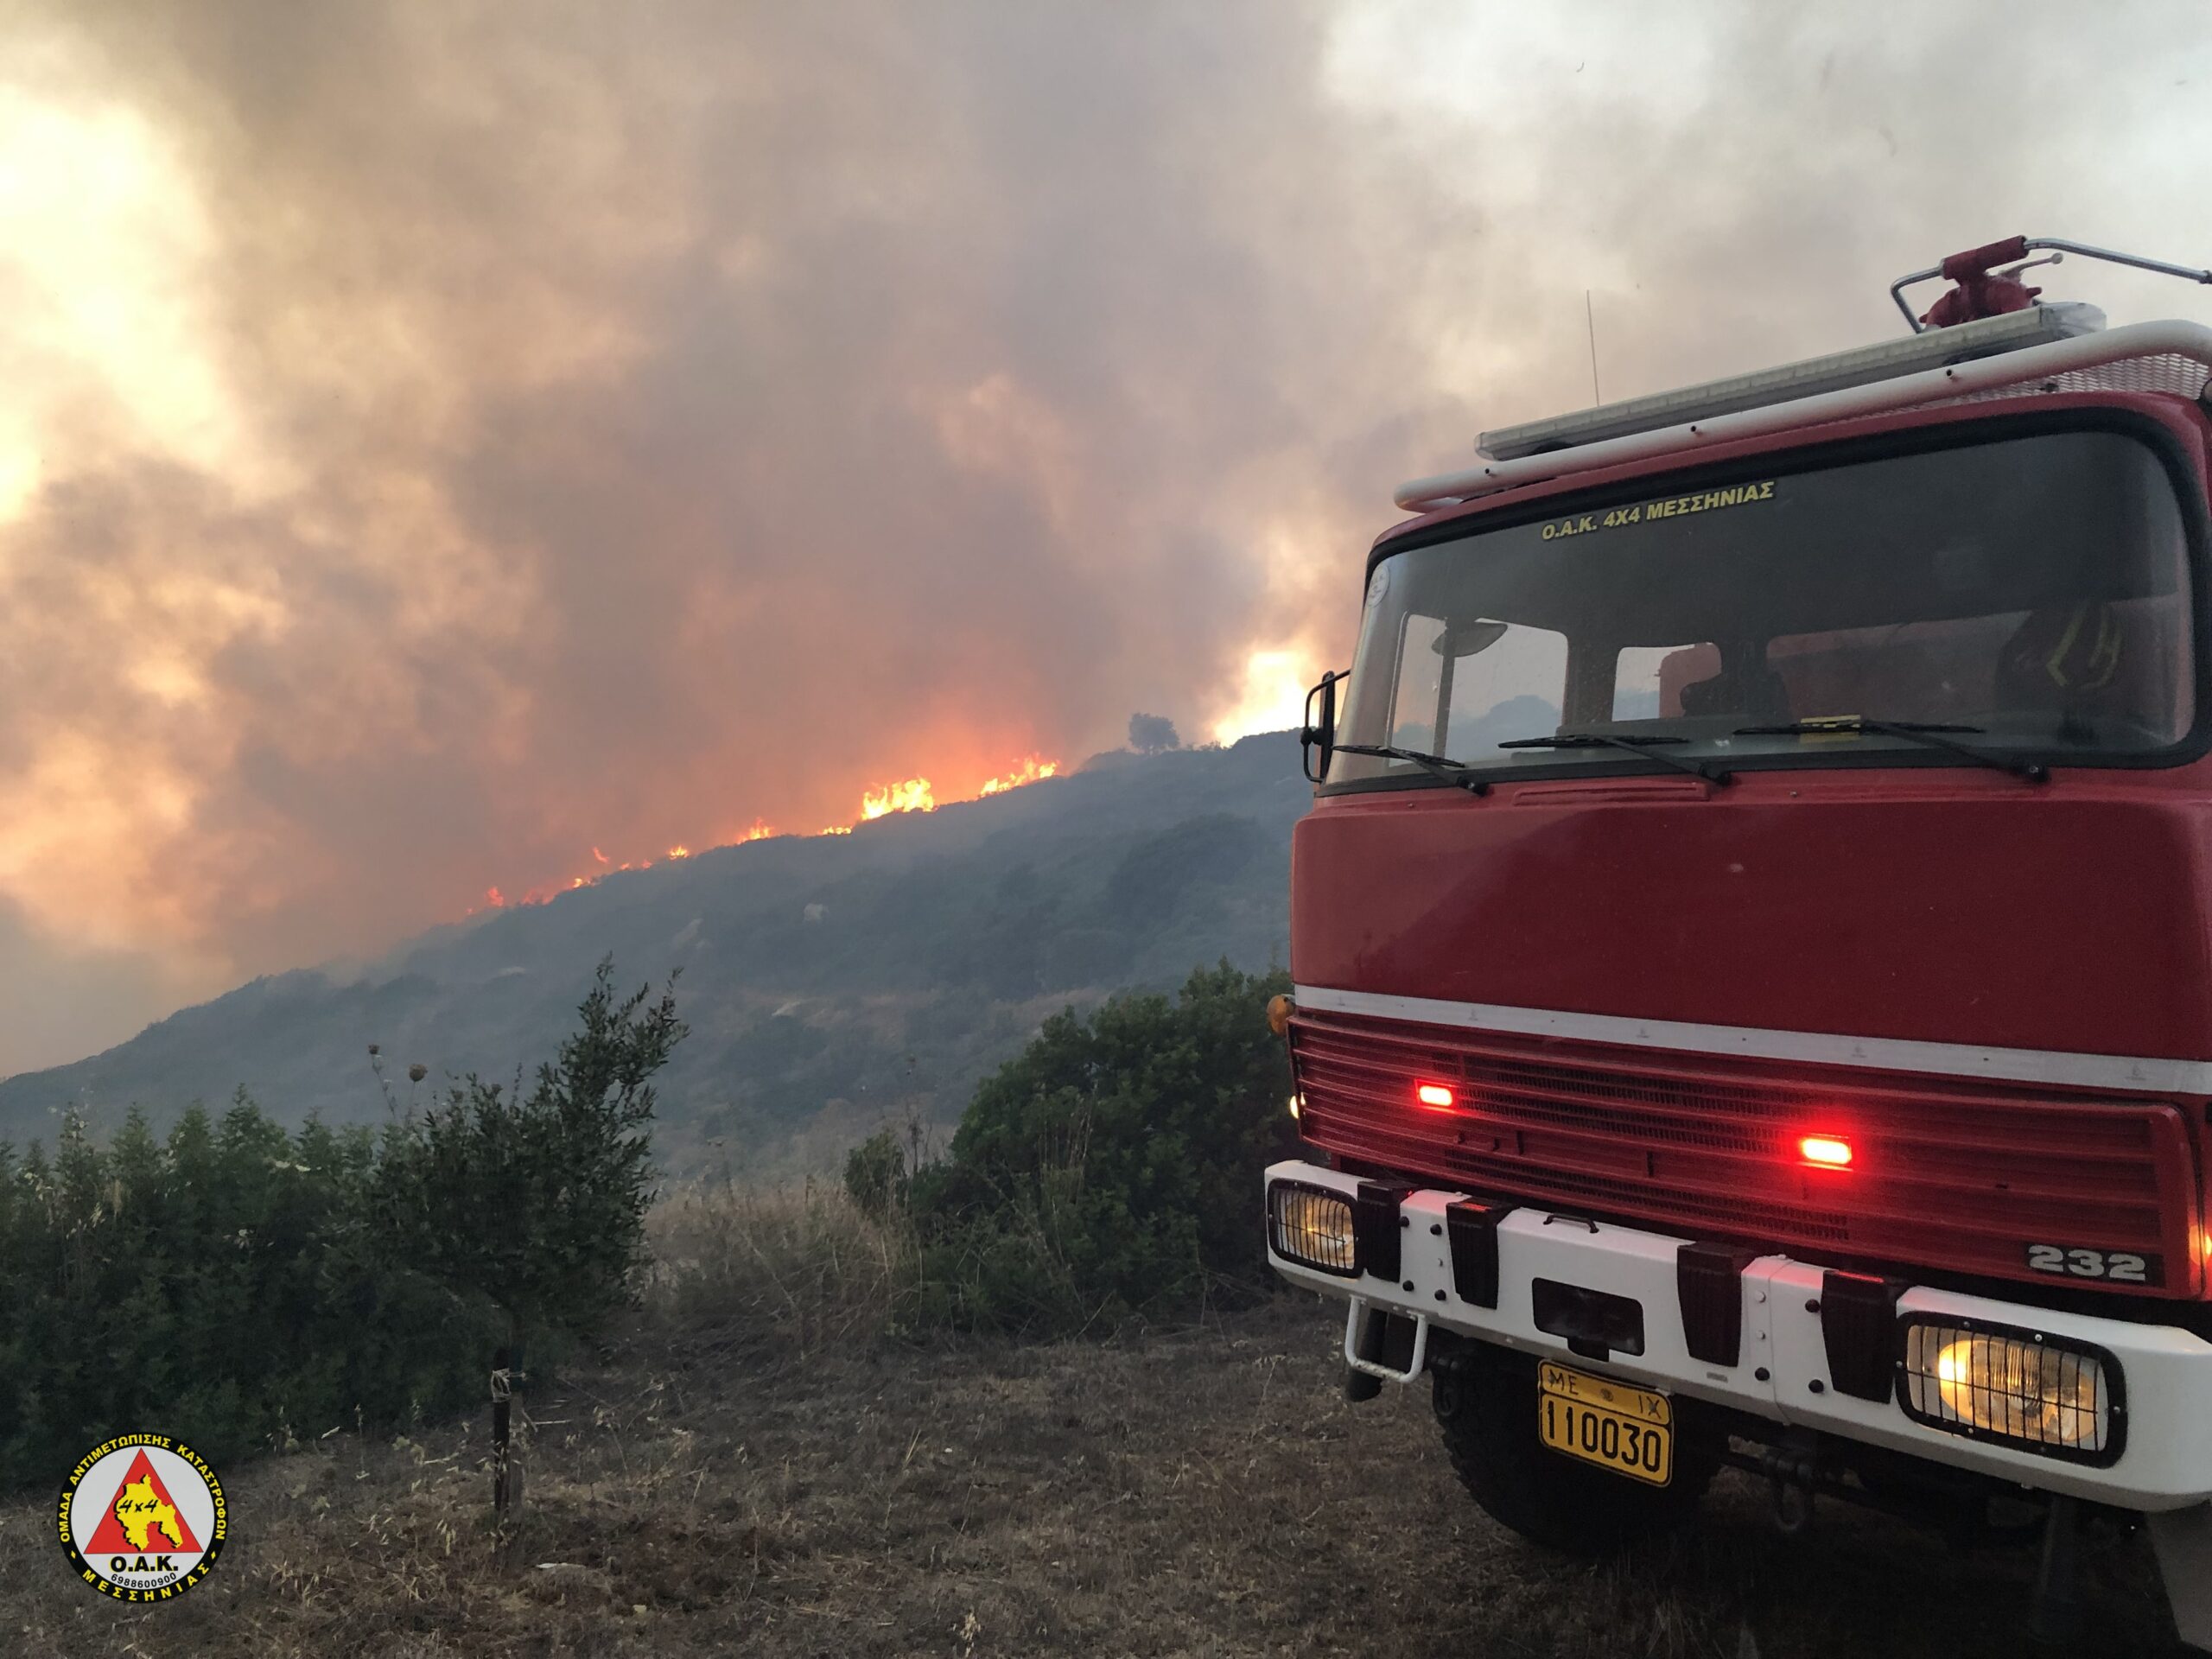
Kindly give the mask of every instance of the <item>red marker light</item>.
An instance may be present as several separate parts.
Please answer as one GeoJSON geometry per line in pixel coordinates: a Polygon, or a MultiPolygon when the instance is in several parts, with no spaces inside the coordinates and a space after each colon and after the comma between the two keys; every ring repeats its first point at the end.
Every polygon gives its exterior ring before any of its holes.
{"type": "Polygon", "coordinates": [[[1424,1082],[1416,1084],[1415,1096],[1421,1105],[1433,1109],[1446,1110],[1452,1109],[1456,1103],[1455,1092],[1449,1087],[1438,1083],[1424,1082]]]}
{"type": "Polygon", "coordinates": [[[1827,1168],[1842,1168],[1849,1166],[1854,1159],[1853,1148],[1847,1141],[1831,1136],[1807,1136],[1801,1139],[1798,1144],[1802,1159],[1808,1166],[1827,1168]]]}

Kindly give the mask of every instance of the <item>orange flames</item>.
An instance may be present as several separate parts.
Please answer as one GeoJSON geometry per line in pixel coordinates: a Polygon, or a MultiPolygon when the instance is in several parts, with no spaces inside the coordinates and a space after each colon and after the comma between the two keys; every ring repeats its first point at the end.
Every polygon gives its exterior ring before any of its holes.
{"type": "MultiPolygon", "coordinates": [[[[653,860],[615,863],[596,844],[589,849],[596,870],[534,887],[511,900],[496,887],[486,888],[482,908],[498,909],[544,904],[561,893],[595,885],[606,874],[652,868],[653,860]]],[[[930,779],[916,777],[864,791],[856,823],[867,823],[894,813],[935,810],[938,805],[930,779]]],[[[1056,776],[1059,763],[1033,754],[1022,758],[1009,772],[982,781],[972,797],[956,797],[952,799],[982,798],[1056,776]]],[[[767,839],[780,834],[763,818],[757,818],[730,844],[767,839]]],[[[663,857],[672,861],[693,857],[690,849],[680,843],[668,847],[663,857]]],[[[851,835],[855,824],[830,825],[815,833],[820,836],[851,835]]]]}
{"type": "Polygon", "coordinates": [[[931,811],[937,808],[929,779],[917,777],[863,793],[860,821],[871,821],[895,811],[931,811]]]}
{"type": "Polygon", "coordinates": [[[1023,759],[1014,770],[1003,776],[988,780],[979,789],[978,797],[986,797],[1055,776],[1058,771],[1058,763],[1032,754],[1023,759]]]}

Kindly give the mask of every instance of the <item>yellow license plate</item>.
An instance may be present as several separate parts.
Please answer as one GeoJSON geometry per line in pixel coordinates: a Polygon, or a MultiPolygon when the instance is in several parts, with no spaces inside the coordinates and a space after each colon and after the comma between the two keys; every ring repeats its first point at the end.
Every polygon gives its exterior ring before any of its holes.
{"type": "Polygon", "coordinates": [[[1542,1444],[1564,1454],[1656,1486],[1666,1486],[1671,1479],[1673,1423],[1670,1401],[1666,1395],[1545,1361],[1539,1365],[1539,1433],[1542,1444]]]}

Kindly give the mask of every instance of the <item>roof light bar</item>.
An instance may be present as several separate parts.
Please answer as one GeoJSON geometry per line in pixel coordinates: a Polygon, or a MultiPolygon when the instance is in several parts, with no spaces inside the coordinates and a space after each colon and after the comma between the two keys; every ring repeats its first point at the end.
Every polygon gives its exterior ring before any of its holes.
{"type": "MultiPolygon", "coordinates": [[[[1397,506],[1423,513],[1521,485],[1707,449],[1718,444],[1982,393],[2129,360],[2172,356],[2212,368],[2212,330],[2196,323],[2171,321],[2132,325],[2004,353],[1980,361],[1932,367],[1843,390],[1790,397],[1783,402],[1581,444],[1560,453],[1497,461],[1402,483],[1393,494],[1397,506]]],[[[1942,331],[1953,342],[1974,324],[1942,331]]]]}
{"type": "Polygon", "coordinates": [[[2044,305],[1792,364],[1483,433],[1478,442],[1478,453],[1494,460],[1510,460],[1852,388],[1954,363],[2038,346],[2098,331],[2104,326],[2104,315],[2093,306],[2063,303],[2044,305]]]}

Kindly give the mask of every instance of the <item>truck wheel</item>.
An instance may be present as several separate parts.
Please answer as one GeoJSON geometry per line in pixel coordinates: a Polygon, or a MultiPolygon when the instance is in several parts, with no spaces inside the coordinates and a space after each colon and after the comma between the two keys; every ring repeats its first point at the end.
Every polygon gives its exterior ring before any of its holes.
{"type": "Polygon", "coordinates": [[[1454,1469],[1480,1508],[1493,1519],[1541,1546],[1580,1555],[1614,1554],[1637,1540],[1688,1524],[1718,1465],[1708,1446],[1685,1432],[1678,1415],[1673,1479],[1668,1487],[1656,1488],[1580,1463],[1543,1446],[1538,1437],[1535,1360],[1489,1344],[1469,1343],[1433,1362],[1433,1402],[1454,1469]]]}

